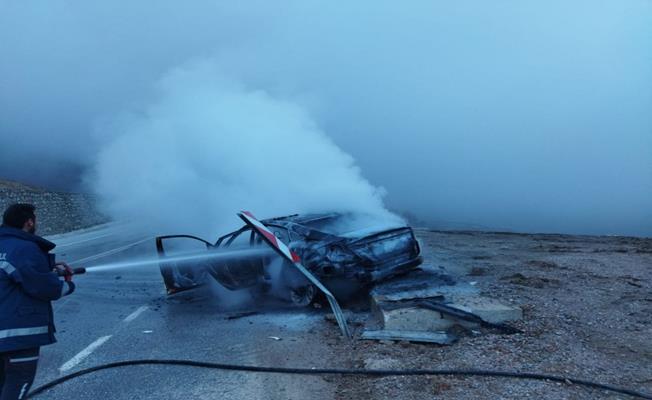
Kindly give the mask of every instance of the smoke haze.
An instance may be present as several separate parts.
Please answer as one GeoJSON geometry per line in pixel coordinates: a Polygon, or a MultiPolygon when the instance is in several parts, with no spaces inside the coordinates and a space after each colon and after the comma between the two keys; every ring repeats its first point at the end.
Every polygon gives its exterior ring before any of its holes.
{"type": "Polygon", "coordinates": [[[301,107],[293,103],[274,98],[264,91],[247,89],[241,84],[223,77],[213,62],[203,61],[173,71],[160,82],[157,102],[138,115],[121,118],[120,123],[106,127],[113,139],[101,149],[90,183],[103,200],[105,208],[117,219],[154,221],[166,229],[182,229],[214,235],[217,228],[223,228],[235,219],[234,212],[241,209],[261,211],[267,217],[283,215],[293,211],[308,212],[342,211],[373,215],[377,219],[397,218],[386,211],[382,202],[382,190],[374,187],[362,177],[351,156],[342,152],[328,137],[324,135],[301,107]]]}
{"type": "Polygon", "coordinates": [[[0,176],[58,188],[96,190],[115,216],[143,215],[172,223],[192,225],[197,213],[179,213],[190,203],[217,224],[245,207],[263,216],[340,208],[386,215],[383,204],[435,227],[471,228],[550,232],[652,235],[652,3],[646,0],[565,2],[479,1],[399,3],[368,0],[352,4],[321,2],[240,2],[236,4],[201,1],[180,5],[175,2],[92,2],[53,0],[46,3],[0,0],[0,176]]]}

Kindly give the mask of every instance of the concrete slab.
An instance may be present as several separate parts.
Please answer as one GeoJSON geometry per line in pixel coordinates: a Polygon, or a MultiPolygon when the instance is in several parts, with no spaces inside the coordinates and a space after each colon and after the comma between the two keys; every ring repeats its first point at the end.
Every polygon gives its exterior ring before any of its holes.
{"type": "MultiPolygon", "coordinates": [[[[383,329],[394,330],[419,331],[436,331],[447,330],[456,324],[471,328],[479,327],[476,323],[457,318],[448,314],[415,305],[413,301],[378,301],[373,298],[373,311],[383,329]]],[[[497,300],[480,296],[463,296],[458,294],[452,302],[445,298],[438,298],[439,302],[445,300],[447,305],[477,315],[485,321],[496,324],[522,319],[522,310],[518,307],[507,305],[497,300]]]]}
{"type": "Polygon", "coordinates": [[[455,294],[466,295],[470,295],[478,293],[478,289],[471,285],[456,283],[452,277],[446,274],[427,271],[416,271],[406,275],[397,277],[391,280],[379,284],[371,290],[370,294],[373,300],[377,302],[388,301],[397,301],[421,298],[434,298],[440,296],[444,296],[448,297],[455,294]]]}
{"type": "Polygon", "coordinates": [[[445,318],[443,314],[439,312],[419,307],[407,307],[395,308],[386,303],[380,303],[375,314],[380,321],[382,327],[387,330],[404,331],[443,331],[448,329],[454,325],[455,321],[449,318],[445,318]]]}
{"type": "Polygon", "coordinates": [[[407,275],[396,278],[378,285],[370,292],[372,309],[382,328],[391,331],[428,332],[444,331],[457,324],[471,328],[479,327],[479,319],[471,323],[467,315],[465,320],[463,315],[451,315],[450,310],[445,310],[428,308],[418,304],[424,300],[431,300],[473,314],[490,323],[497,324],[522,319],[522,310],[518,307],[507,305],[497,300],[478,295],[478,288],[468,284],[458,284],[447,274],[429,271],[416,271],[407,275]]]}
{"type": "Polygon", "coordinates": [[[523,318],[523,313],[522,308],[505,304],[497,300],[485,297],[477,296],[457,296],[449,305],[452,307],[458,308],[479,316],[484,320],[491,323],[497,324],[506,322],[519,320],[523,318]]]}

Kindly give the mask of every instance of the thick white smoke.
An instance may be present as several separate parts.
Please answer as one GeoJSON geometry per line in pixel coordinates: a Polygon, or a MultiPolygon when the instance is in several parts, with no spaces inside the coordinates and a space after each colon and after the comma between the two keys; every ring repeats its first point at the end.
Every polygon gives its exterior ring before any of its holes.
{"type": "MultiPolygon", "coordinates": [[[[652,4],[649,0],[507,1],[498,3],[479,0],[405,2],[366,0],[352,2],[243,0],[238,2],[199,0],[182,4],[171,0],[112,1],[54,0],[43,2],[0,0],[0,177],[63,190],[88,190],[79,180],[97,164],[97,155],[112,141],[103,158],[116,157],[134,178],[128,185],[152,192],[141,201],[178,187],[140,176],[169,173],[174,179],[214,186],[211,196],[234,196],[226,170],[218,187],[199,165],[206,165],[204,152],[217,156],[242,154],[229,130],[213,121],[255,124],[255,111],[234,105],[218,110],[198,97],[231,87],[232,99],[267,100],[280,115],[299,114],[299,119],[312,120],[360,166],[370,181],[387,189],[386,204],[429,227],[562,233],[652,235],[652,56],[652,4]],[[199,58],[214,59],[224,73],[245,87],[199,72],[168,78],[161,90],[167,93],[164,100],[152,100],[151,87],[170,69],[199,58]],[[174,171],[164,158],[188,161],[187,146],[196,151],[196,134],[180,145],[157,125],[177,133],[200,129],[225,144],[211,143],[185,171],[174,171]],[[91,133],[98,122],[145,103],[152,109],[104,131],[99,139],[91,133]],[[126,137],[112,143],[114,132],[126,137]],[[140,154],[155,160],[132,160],[140,154]],[[180,80],[192,82],[192,91],[180,80]]],[[[115,212],[124,209],[135,190],[120,191],[121,180],[105,174],[105,158],[98,163],[104,179],[99,188],[115,212]]],[[[270,117],[256,126],[258,138],[245,144],[279,150],[270,137],[286,126],[270,117]]],[[[269,167],[301,179],[310,168],[289,162],[289,173],[272,153],[269,167]]],[[[215,198],[199,199],[191,191],[186,197],[215,204],[215,198]]],[[[153,202],[140,212],[157,214],[153,202]]],[[[377,197],[355,193],[345,199],[377,197]]],[[[281,206],[272,199],[270,215],[281,206]]],[[[237,172],[248,176],[248,171],[238,164],[237,172]]],[[[289,200],[303,206],[300,196],[289,200]]],[[[318,199],[325,204],[341,199],[318,199]]]]}
{"type": "Polygon", "coordinates": [[[143,221],[155,230],[185,230],[199,234],[214,235],[217,229],[237,222],[235,212],[245,209],[250,210],[262,218],[299,212],[345,211],[369,214],[382,219],[397,219],[383,207],[383,190],[370,184],[362,175],[354,160],[325,135],[301,106],[290,101],[274,97],[263,90],[249,87],[225,77],[211,61],[193,63],[171,71],[158,83],[158,99],[140,113],[118,118],[115,122],[103,128],[100,136],[111,138],[100,153],[90,182],[103,201],[104,208],[113,218],[143,221]]]}

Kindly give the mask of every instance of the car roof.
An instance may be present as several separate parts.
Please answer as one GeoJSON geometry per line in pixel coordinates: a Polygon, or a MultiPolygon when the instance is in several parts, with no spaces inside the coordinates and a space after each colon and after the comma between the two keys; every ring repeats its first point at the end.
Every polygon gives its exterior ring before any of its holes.
{"type": "Polygon", "coordinates": [[[311,214],[297,214],[286,216],[261,220],[265,224],[275,224],[284,225],[285,223],[308,224],[319,221],[333,219],[338,217],[342,214],[336,213],[315,213],[311,214]]]}

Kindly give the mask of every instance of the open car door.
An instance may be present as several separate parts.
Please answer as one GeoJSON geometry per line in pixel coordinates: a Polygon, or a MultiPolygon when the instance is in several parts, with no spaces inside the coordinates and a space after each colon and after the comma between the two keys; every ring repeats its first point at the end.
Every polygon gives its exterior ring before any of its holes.
{"type": "Polygon", "coordinates": [[[160,260],[159,265],[168,294],[171,294],[195,288],[202,285],[205,281],[206,275],[206,267],[199,265],[198,261],[184,260],[178,260],[180,255],[191,253],[199,253],[203,251],[209,251],[213,248],[212,244],[203,239],[194,236],[186,235],[171,235],[156,237],[156,248],[160,260]]]}
{"type": "MultiPolygon", "coordinates": [[[[212,262],[207,269],[208,273],[221,285],[230,290],[235,290],[249,288],[259,284],[261,278],[264,274],[263,267],[263,255],[245,255],[241,256],[225,257],[218,261],[212,262]]],[[[258,234],[249,227],[246,227],[219,238],[214,246],[214,249],[228,252],[233,251],[253,249],[255,245],[255,236],[258,234]]]]}
{"type": "Polygon", "coordinates": [[[247,211],[243,211],[237,215],[248,225],[262,236],[263,240],[275,250],[280,255],[289,261],[313,284],[324,293],[329,303],[337,321],[341,331],[347,338],[351,338],[351,334],[348,327],[346,320],[337,301],[330,291],[309,271],[301,264],[300,258],[297,254],[290,250],[288,246],[280,239],[273,234],[264,224],[254,217],[252,213],[247,211]]]}

